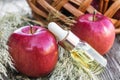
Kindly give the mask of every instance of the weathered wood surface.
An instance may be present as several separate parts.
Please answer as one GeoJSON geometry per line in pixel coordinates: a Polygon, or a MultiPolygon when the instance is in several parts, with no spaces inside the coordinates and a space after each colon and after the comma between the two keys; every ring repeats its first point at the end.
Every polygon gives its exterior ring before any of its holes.
{"type": "MultiPolygon", "coordinates": [[[[120,35],[116,35],[116,39],[115,39],[113,47],[111,49],[107,54],[108,55],[103,56],[108,60],[108,64],[105,70],[100,76],[101,79],[104,80],[120,80],[120,35]]],[[[14,12],[18,11],[19,13],[20,9],[22,12],[23,8],[25,12],[26,10],[26,14],[28,12],[30,12],[29,6],[27,4],[25,0],[0,0],[0,16],[4,15],[6,12],[14,12]]]]}
{"type": "Polygon", "coordinates": [[[113,46],[109,52],[108,51],[107,55],[104,56],[107,58],[108,62],[108,64],[104,72],[101,76],[102,80],[120,80],[120,35],[116,35],[116,38],[113,46]]]}

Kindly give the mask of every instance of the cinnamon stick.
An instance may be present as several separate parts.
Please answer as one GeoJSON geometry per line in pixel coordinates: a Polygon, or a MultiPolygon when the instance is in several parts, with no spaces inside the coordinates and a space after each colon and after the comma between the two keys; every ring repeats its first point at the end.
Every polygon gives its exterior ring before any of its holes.
{"type": "Polygon", "coordinates": [[[100,5],[99,3],[100,8],[99,10],[102,14],[103,12],[103,8],[104,0],[100,0],[100,5]]]}
{"type": "Polygon", "coordinates": [[[105,13],[108,7],[109,0],[104,0],[104,6],[103,13],[105,13]]]}

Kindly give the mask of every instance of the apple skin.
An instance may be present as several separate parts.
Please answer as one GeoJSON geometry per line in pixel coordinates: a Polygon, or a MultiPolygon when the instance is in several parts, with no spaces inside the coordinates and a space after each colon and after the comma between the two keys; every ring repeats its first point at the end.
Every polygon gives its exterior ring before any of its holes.
{"type": "Polygon", "coordinates": [[[40,77],[45,76],[49,74],[54,69],[58,59],[58,49],[57,42],[54,36],[46,29],[42,27],[38,26],[33,26],[33,30],[36,30],[35,33],[31,34],[29,33],[30,27],[31,26],[27,26],[23,27],[19,29],[12,33],[8,40],[8,45],[9,49],[8,50],[13,59],[14,64],[16,69],[20,72],[30,77],[40,77]]]}
{"type": "Polygon", "coordinates": [[[97,20],[93,21],[92,22],[93,14],[86,14],[81,16],[76,20],[77,22],[72,26],[71,27],[71,31],[75,34],[82,40],[86,41],[87,42],[102,55],[106,54],[110,49],[112,46],[114,42],[115,36],[115,29],[111,21],[106,17],[100,14],[96,14],[96,19],[97,20]]]}

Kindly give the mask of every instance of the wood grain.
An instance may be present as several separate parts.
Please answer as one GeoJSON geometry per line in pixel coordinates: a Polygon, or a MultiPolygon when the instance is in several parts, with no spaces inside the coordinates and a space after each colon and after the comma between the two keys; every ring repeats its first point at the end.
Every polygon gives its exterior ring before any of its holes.
{"type": "Polygon", "coordinates": [[[107,68],[106,66],[105,70],[100,76],[102,80],[120,80],[120,35],[116,35],[116,38],[113,46],[109,52],[105,55],[105,57],[108,61],[107,68]]]}

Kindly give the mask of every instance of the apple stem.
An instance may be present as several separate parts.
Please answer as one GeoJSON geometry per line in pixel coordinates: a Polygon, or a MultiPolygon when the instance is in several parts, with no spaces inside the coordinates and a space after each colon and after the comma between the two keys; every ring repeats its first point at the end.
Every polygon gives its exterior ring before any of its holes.
{"type": "Polygon", "coordinates": [[[96,10],[94,10],[93,15],[93,21],[95,21],[96,17],[96,10]]]}
{"type": "Polygon", "coordinates": [[[33,34],[33,25],[30,25],[30,34],[33,34]]]}

